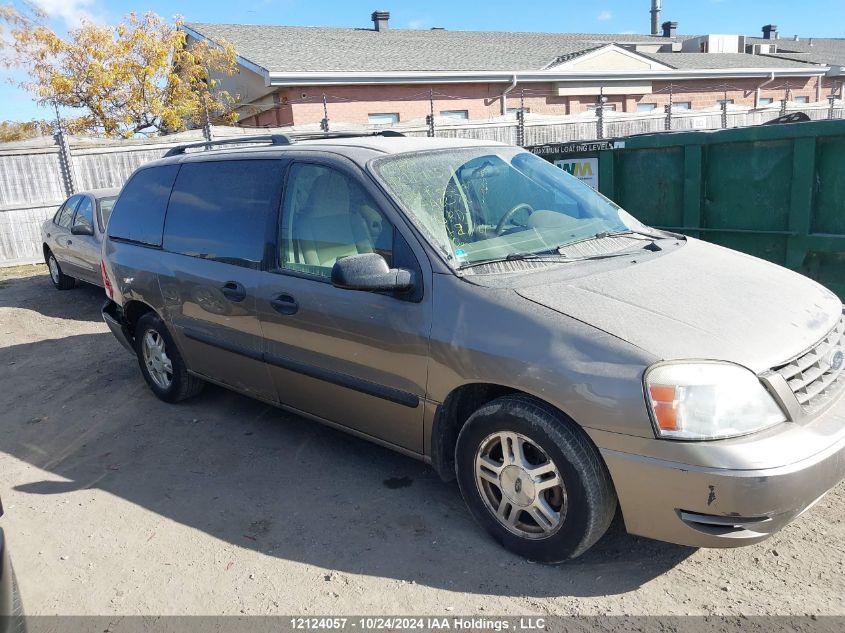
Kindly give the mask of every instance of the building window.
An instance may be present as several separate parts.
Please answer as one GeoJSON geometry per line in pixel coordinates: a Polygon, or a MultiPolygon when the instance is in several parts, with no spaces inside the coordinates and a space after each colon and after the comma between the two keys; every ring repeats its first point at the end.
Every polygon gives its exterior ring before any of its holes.
{"type": "Polygon", "coordinates": [[[507,108],[505,112],[509,115],[516,115],[517,112],[522,111],[526,114],[530,113],[530,108],[521,108],[515,107],[517,108],[507,108]]]}
{"type": "Polygon", "coordinates": [[[717,101],[717,103],[720,107],[722,104],[732,105],[734,104],[734,99],[721,99],[717,101]]]}
{"type": "Polygon", "coordinates": [[[775,100],[771,97],[760,97],[758,101],[758,106],[763,106],[772,105],[774,101],[775,100]]]}
{"type": "Polygon", "coordinates": [[[804,104],[808,104],[809,102],[809,97],[807,96],[796,96],[793,100],[797,103],[804,104]]]}
{"type": "Polygon", "coordinates": [[[657,103],[638,103],[636,110],[638,112],[649,112],[653,111],[657,109],[657,103]]]}
{"type": "MultiPolygon", "coordinates": [[[[603,107],[604,111],[616,111],[616,104],[611,104],[605,103],[603,107]]],[[[588,104],[585,108],[589,111],[593,111],[597,110],[598,106],[597,104],[588,104]]]]}
{"type": "Polygon", "coordinates": [[[381,125],[388,124],[396,124],[400,121],[399,113],[368,113],[368,123],[381,125]]]}
{"type": "Polygon", "coordinates": [[[465,120],[469,118],[468,114],[468,110],[447,110],[443,111],[440,111],[440,116],[448,118],[465,120]]]}
{"type": "Polygon", "coordinates": [[[674,101],[672,105],[673,110],[692,110],[692,105],[690,101],[674,101]]]}

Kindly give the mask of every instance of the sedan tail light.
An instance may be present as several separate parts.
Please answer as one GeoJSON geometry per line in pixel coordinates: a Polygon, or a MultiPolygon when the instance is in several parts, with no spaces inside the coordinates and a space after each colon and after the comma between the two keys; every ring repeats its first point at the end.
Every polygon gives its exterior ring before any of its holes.
{"type": "Polygon", "coordinates": [[[113,299],[113,289],[108,275],[106,270],[105,261],[101,259],[101,271],[103,283],[106,294],[109,299],[113,299]]]}

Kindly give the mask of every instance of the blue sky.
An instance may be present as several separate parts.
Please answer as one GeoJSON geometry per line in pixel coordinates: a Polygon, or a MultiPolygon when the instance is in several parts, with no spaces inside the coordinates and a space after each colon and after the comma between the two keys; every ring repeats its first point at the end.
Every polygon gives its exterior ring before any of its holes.
{"type": "MultiPolygon", "coordinates": [[[[513,0],[460,1],[452,0],[431,0],[411,2],[392,0],[240,0],[236,2],[212,2],[206,0],[32,0],[49,14],[51,26],[63,32],[87,18],[103,23],[114,23],[129,11],[142,12],[151,10],[168,17],[178,13],[190,21],[369,27],[369,15],[375,8],[391,11],[391,26],[395,28],[430,28],[436,26],[452,29],[576,32],[648,32],[650,0],[600,0],[576,2],[572,0],[534,0],[518,3],[513,0]]],[[[663,0],[663,20],[678,20],[680,33],[737,33],[759,35],[763,24],[776,23],[783,36],[845,37],[845,3],[838,0],[663,0]]],[[[49,118],[47,110],[36,106],[27,94],[8,84],[6,75],[0,89],[0,120],[12,119],[49,118]]]]}

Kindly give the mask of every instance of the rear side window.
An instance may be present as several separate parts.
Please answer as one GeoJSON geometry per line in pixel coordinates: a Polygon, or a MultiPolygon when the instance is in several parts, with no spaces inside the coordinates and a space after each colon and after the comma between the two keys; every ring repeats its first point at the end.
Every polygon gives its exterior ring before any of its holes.
{"type": "Polygon", "coordinates": [[[116,197],[108,197],[99,199],[98,204],[98,221],[101,232],[104,232],[107,225],[116,201],[116,197]]]}
{"type": "Polygon", "coordinates": [[[57,213],[54,219],[55,224],[64,228],[70,228],[75,209],[81,198],[81,196],[76,195],[67,200],[57,213]]]}
{"type": "Polygon", "coordinates": [[[163,246],[165,250],[185,255],[256,268],[263,258],[271,214],[275,218],[282,178],[282,164],[276,160],[233,160],[183,164],[175,183],[167,213],[163,246]]]}
{"type": "Polygon", "coordinates": [[[164,221],[168,201],[179,166],[174,164],[142,169],[134,174],[123,189],[114,207],[112,216],[109,221],[108,232],[109,237],[161,247],[164,221]]]}
{"type": "Polygon", "coordinates": [[[72,224],[73,226],[80,225],[93,228],[93,205],[92,201],[88,196],[84,196],[77,209],[75,217],[72,224]]]}

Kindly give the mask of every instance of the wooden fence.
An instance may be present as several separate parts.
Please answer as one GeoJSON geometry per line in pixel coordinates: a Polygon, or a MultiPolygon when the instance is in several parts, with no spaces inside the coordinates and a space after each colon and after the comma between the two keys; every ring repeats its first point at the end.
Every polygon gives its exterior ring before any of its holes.
{"type": "MultiPolygon", "coordinates": [[[[180,144],[204,140],[202,130],[196,130],[168,136],[147,139],[113,140],[85,137],[66,137],[66,152],[62,152],[61,143],[51,136],[0,145],[0,266],[41,261],[40,228],[44,220],[52,215],[64,199],[76,191],[107,187],[120,187],[137,166],[160,157],[170,148],[180,144]]],[[[639,113],[603,112],[599,118],[594,111],[572,116],[548,116],[527,114],[521,124],[514,115],[478,122],[437,117],[433,122],[435,136],[470,138],[516,144],[521,135],[525,146],[569,141],[592,140],[602,137],[616,138],[666,130],[698,130],[755,125],[776,118],[782,111],[782,106],[775,105],[758,109],[730,105],[724,113],[719,107],[703,110],[639,113]]],[[[388,127],[412,136],[430,135],[431,127],[424,121],[412,121],[389,126],[332,124],[332,132],[370,133],[388,127]]],[[[212,135],[218,139],[261,133],[286,133],[295,137],[319,134],[318,125],[289,128],[268,128],[259,130],[237,127],[212,127],[212,135]]],[[[813,119],[845,118],[845,103],[838,101],[834,103],[787,104],[787,112],[803,111],[813,119]]]]}

